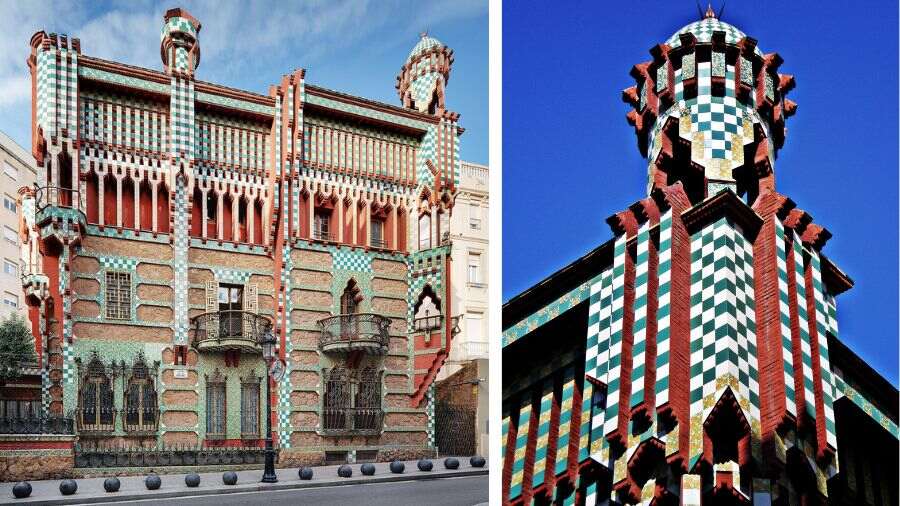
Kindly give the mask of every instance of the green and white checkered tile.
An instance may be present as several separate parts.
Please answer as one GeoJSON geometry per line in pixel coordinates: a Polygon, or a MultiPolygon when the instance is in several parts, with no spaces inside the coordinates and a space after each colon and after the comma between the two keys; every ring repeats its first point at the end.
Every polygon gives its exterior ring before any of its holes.
{"type": "Polygon", "coordinates": [[[554,387],[554,380],[552,376],[544,381],[542,396],[539,404],[537,433],[536,434],[535,453],[532,478],[532,486],[536,488],[544,483],[548,451],[548,445],[550,433],[550,421],[554,387]]]}
{"type": "Polygon", "coordinates": [[[427,424],[426,428],[429,446],[436,447],[435,429],[435,386],[433,382],[429,387],[426,406],[427,424]]]}
{"type": "Polygon", "coordinates": [[[599,377],[599,368],[602,362],[600,355],[601,347],[608,346],[608,335],[601,338],[601,328],[605,324],[608,332],[608,317],[609,309],[606,305],[606,319],[600,317],[604,307],[603,295],[604,279],[609,278],[609,274],[603,272],[600,279],[590,284],[590,294],[585,355],[585,374],[594,378],[603,379],[599,377]]]}
{"type": "Polygon", "coordinates": [[[187,222],[187,213],[186,180],[180,173],[176,178],[174,204],[174,226],[173,230],[174,238],[173,264],[174,274],[174,345],[187,345],[189,324],[187,295],[189,287],[188,278],[188,270],[189,230],[187,222]]]}
{"type": "MultiPolygon", "coordinates": [[[[709,389],[706,383],[711,383],[714,390],[715,376],[714,330],[715,320],[715,311],[714,264],[713,260],[714,248],[713,233],[714,225],[708,225],[691,237],[690,334],[690,377],[689,384],[690,414],[692,419],[703,414],[703,399],[709,389]]],[[[691,468],[702,452],[699,442],[694,436],[698,429],[692,420],[691,425],[691,446],[689,450],[689,468],[691,468]]]]}
{"type": "Polygon", "coordinates": [[[660,219],[659,230],[657,309],[657,335],[656,378],[655,389],[656,407],[660,407],[669,402],[670,329],[671,293],[672,241],[672,210],[668,209],[660,219]]]}
{"type": "Polygon", "coordinates": [[[335,270],[348,270],[368,273],[372,272],[372,259],[364,252],[341,248],[337,249],[333,252],[333,264],[335,270]]]}
{"type": "Polygon", "coordinates": [[[796,406],[796,396],[794,384],[794,372],[790,324],[790,301],[788,287],[788,279],[785,230],[782,221],[775,219],[776,238],[776,261],[778,272],[778,279],[779,295],[778,299],[781,342],[782,342],[782,356],[785,391],[786,411],[796,418],[797,413],[796,406]]]}
{"type": "Polygon", "coordinates": [[[421,104],[430,102],[435,89],[436,84],[439,79],[443,79],[439,73],[435,72],[429,72],[425,74],[417,76],[412,83],[412,95],[417,107],[421,104]]]}
{"type": "Polygon", "coordinates": [[[623,328],[625,280],[625,262],[627,253],[626,246],[627,239],[625,233],[615,239],[612,282],[611,318],[610,329],[609,366],[607,377],[607,404],[604,417],[604,425],[602,435],[605,437],[617,428],[618,422],[621,375],[623,328]]]}
{"type": "Polygon", "coordinates": [[[827,340],[828,320],[824,288],[822,281],[820,256],[816,250],[811,251],[810,267],[812,270],[813,292],[815,303],[815,315],[817,334],[820,371],[822,387],[826,433],[826,441],[833,449],[837,449],[835,422],[833,407],[834,398],[833,383],[827,340]]]}
{"type": "Polygon", "coordinates": [[[793,237],[793,246],[796,292],[795,302],[799,320],[803,383],[804,387],[804,401],[805,411],[811,418],[815,419],[815,411],[814,382],[812,368],[811,343],[809,332],[809,320],[806,307],[806,293],[803,263],[803,250],[800,238],[796,231],[792,231],[793,237]]]}
{"type": "Polygon", "coordinates": [[[593,393],[593,384],[585,378],[579,380],[583,381],[582,394],[582,403],[580,420],[575,421],[580,424],[578,449],[578,462],[582,462],[590,456],[590,451],[591,443],[593,438],[604,438],[605,434],[594,434],[591,425],[591,409],[593,393]]]}
{"type": "MultiPolygon", "coordinates": [[[[708,43],[712,41],[713,32],[725,32],[725,44],[736,45],[745,35],[742,31],[727,23],[721,21],[715,18],[706,18],[687,25],[671,36],[665,43],[673,48],[681,47],[680,34],[691,32],[696,38],[698,43],[708,43]]],[[[761,50],[758,47],[754,50],[757,55],[762,56],[761,50]]]]}
{"type": "MultiPolygon", "coordinates": [[[[749,400],[749,412],[745,413],[751,421],[760,421],[758,348],[755,303],[753,244],[745,238],[740,228],[735,226],[733,230],[736,245],[737,275],[738,283],[737,287],[738,319],[738,382],[741,398],[749,400]]],[[[756,425],[751,422],[751,428],[755,430],[756,425]]],[[[756,452],[756,446],[752,449],[756,452]]]]}
{"type": "Polygon", "coordinates": [[[645,391],[651,389],[653,385],[648,384],[646,375],[647,361],[646,349],[647,343],[647,308],[649,284],[649,270],[658,267],[649,265],[650,230],[650,221],[648,220],[639,227],[637,238],[637,252],[635,264],[634,299],[633,343],[632,354],[631,394],[630,407],[634,408],[643,401],[645,391]]]}

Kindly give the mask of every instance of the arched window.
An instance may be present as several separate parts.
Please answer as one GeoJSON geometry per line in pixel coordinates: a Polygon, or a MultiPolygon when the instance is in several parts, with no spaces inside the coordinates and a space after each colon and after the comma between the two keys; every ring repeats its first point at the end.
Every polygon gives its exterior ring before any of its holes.
{"type": "Polygon", "coordinates": [[[419,249],[422,250],[431,248],[431,215],[428,213],[423,213],[419,219],[419,249]]]}
{"type": "Polygon", "coordinates": [[[192,204],[191,227],[190,235],[194,237],[203,237],[203,207],[206,203],[203,199],[203,194],[199,187],[200,186],[195,186],[193,193],[192,204]]]}
{"type": "Polygon", "coordinates": [[[80,380],[77,419],[79,431],[84,432],[113,432],[115,422],[115,414],[111,373],[107,373],[106,367],[101,361],[98,355],[95,351],[83,371],[78,360],[79,376],[80,380]]]}
{"type": "Polygon", "coordinates": [[[426,285],[423,289],[414,307],[414,329],[417,331],[423,331],[440,328],[442,322],[441,305],[440,300],[434,292],[430,285],[426,285]]]}
{"type": "Polygon", "coordinates": [[[207,226],[207,237],[212,238],[218,238],[217,216],[218,206],[218,195],[215,191],[211,190],[207,192],[206,200],[207,226]]]}
{"type": "Polygon", "coordinates": [[[236,242],[248,242],[248,204],[246,196],[240,196],[238,202],[238,236],[235,238],[236,242]]]}
{"type": "Polygon", "coordinates": [[[140,353],[132,366],[127,381],[124,398],[124,428],[126,432],[155,433],[157,428],[158,420],[158,413],[157,394],[155,384],[155,370],[151,370],[146,364],[143,354],[140,353]]]}

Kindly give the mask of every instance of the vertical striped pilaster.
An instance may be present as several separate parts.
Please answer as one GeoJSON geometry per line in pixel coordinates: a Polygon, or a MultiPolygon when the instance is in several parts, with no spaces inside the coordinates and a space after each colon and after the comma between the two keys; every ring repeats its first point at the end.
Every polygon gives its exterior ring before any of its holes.
{"type": "Polygon", "coordinates": [[[575,386],[574,369],[570,367],[566,369],[563,378],[563,384],[561,394],[559,421],[554,475],[559,475],[566,471],[569,464],[568,459],[572,418],[573,398],[575,386]]]}
{"type": "Polygon", "coordinates": [[[778,272],[778,297],[780,328],[781,337],[786,411],[795,418],[797,414],[794,381],[794,369],[792,357],[792,351],[790,321],[790,300],[788,288],[788,278],[786,241],[784,227],[780,220],[774,219],[776,234],[776,260],[778,272]]]}
{"type": "Polygon", "coordinates": [[[517,427],[510,485],[509,499],[514,499],[521,495],[525,468],[526,450],[529,438],[529,431],[530,419],[532,412],[531,400],[530,396],[526,396],[523,400],[519,412],[517,427]]]}
{"type": "Polygon", "coordinates": [[[611,318],[610,328],[609,367],[607,377],[607,402],[602,437],[606,436],[617,429],[619,421],[619,408],[622,365],[623,358],[622,354],[624,331],[625,292],[626,262],[626,236],[623,234],[615,240],[612,282],[611,318]]]}
{"type": "MultiPolygon", "coordinates": [[[[593,384],[586,379],[583,379],[582,401],[579,424],[580,423],[578,450],[578,462],[580,463],[589,457],[590,447],[592,434],[591,427],[591,405],[593,393],[593,384]]],[[[595,437],[603,437],[603,434],[599,434],[595,437]]]]}
{"type": "Polygon", "coordinates": [[[672,212],[670,208],[661,218],[659,227],[658,288],[657,335],[656,380],[655,385],[656,407],[660,407],[669,401],[670,328],[671,292],[672,240],[672,212]]]}
{"type": "Polygon", "coordinates": [[[712,347],[714,356],[711,374],[705,351],[703,376],[704,384],[703,391],[704,397],[703,416],[705,420],[725,386],[731,386],[734,395],[740,400],[740,392],[737,387],[738,367],[738,345],[736,293],[735,252],[736,247],[733,226],[723,217],[713,225],[713,260],[714,306],[713,333],[704,333],[703,339],[704,351],[708,347],[712,347]],[[713,402],[705,400],[710,395],[714,395],[713,402]]]}
{"type": "Polygon", "coordinates": [[[538,418],[538,422],[536,435],[535,452],[532,480],[532,487],[536,488],[545,482],[545,474],[548,452],[548,444],[550,435],[551,423],[551,413],[554,390],[554,380],[552,375],[545,380],[537,414],[538,418]]]}
{"type": "Polygon", "coordinates": [[[837,449],[833,404],[834,400],[833,383],[827,340],[828,324],[829,319],[821,273],[821,263],[819,254],[814,249],[811,253],[810,263],[813,295],[815,306],[815,321],[817,333],[817,341],[821,387],[823,399],[823,408],[826,442],[833,450],[837,449]]]}
{"type": "Polygon", "coordinates": [[[735,249],[737,281],[738,350],[738,383],[741,396],[747,403],[746,415],[751,426],[753,455],[757,459],[761,458],[760,449],[761,432],[759,372],[755,298],[753,244],[745,238],[740,230],[735,230],[735,249]]]}
{"type": "Polygon", "coordinates": [[[630,408],[634,408],[643,402],[646,389],[653,388],[645,383],[648,381],[646,366],[648,339],[647,328],[649,270],[656,267],[650,265],[650,220],[646,220],[639,228],[637,238],[637,252],[635,266],[635,288],[632,359],[630,408]]]}
{"type": "Polygon", "coordinates": [[[802,371],[802,379],[804,390],[803,400],[804,410],[811,418],[815,418],[815,405],[810,336],[808,331],[809,321],[806,306],[806,294],[803,263],[803,251],[799,235],[794,230],[793,238],[794,282],[796,286],[796,295],[794,303],[798,315],[799,325],[799,340],[801,364],[795,364],[795,368],[800,367],[802,371]]]}

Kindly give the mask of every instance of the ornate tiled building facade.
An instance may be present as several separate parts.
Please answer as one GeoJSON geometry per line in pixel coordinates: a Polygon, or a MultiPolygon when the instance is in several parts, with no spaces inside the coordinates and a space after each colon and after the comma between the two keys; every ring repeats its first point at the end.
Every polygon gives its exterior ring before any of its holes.
{"type": "Polygon", "coordinates": [[[851,280],[822,252],[831,234],[775,186],[775,158],[785,139],[785,121],[797,108],[785,95],[795,86],[792,76],[778,73],[781,57],[760,51],[755,40],[709,13],[650,50],[653,59],[631,69],[637,85],[625,90],[622,98],[634,108],[626,115],[648,164],[648,195],[607,219],[615,238],[508,302],[504,308],[502,440],[503,450],[502,499],[511,504],[754,504],[897,504],[897,391],[842,344],[838,335],[836,297],[853,286],[851,280]]]}
{"type": "Polygon", "coordinates": [[[449,353],[453,328],[448,227],[459,175],[458,114],[445,109],[444,94],[453,59],[452,51],[434,38],[422,36],[397,76],[402,108],[310,85],[302,69],[285,76],[263,95],[198,80],[201,23],[181,8],[166,11],[161,37],[162,72],[84,56],[78,39],[38,31],[31,39],[33,154],[38,172],[37,187],[23,189],[24,282],[41,368],[45,412],[74,417],[79,443],[200,447],[256,446],[264,436],[265,416],[271,416],[282,463],[424,456],[434,452],[432,382],[449,353]],[[273,412],[265,413],[266,369],[257,340],[271,330],[286,374],[272,385],[273,412]]]}

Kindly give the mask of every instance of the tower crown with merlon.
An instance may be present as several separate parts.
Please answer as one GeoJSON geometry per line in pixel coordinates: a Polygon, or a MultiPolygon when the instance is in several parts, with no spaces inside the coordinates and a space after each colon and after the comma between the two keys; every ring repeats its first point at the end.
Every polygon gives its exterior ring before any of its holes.
{"type": "Polygon", "coordinates": [[[794,86],[794,77],[777,73],[783,59],[776,53],[765,54],[758,48],[755,40],[733,26],[718,19],[709,8],[703,18],[680,29],[665,42],[650,49],[652,60],[634,66],[630,72],[637,84],[623,91],[623,99],[633,107],[626,117],[635,129],[641,154],[648,159],[648,192],[680,180],[693,203],[727,186],[740,195],[746,194],[750,203],[762,188],[774,189],[774,162],[786,136],[785,119],[796,112],[796,103],[784,97],[794,86]]]}
{"type": "Polygon", "coordinates": [[[161,40],[160,49],[165,72],[170,74],[175,73],[184,73],[192,76],[200,61],[200,49],[198,35],[201,28],[200,22],[184,9],[180,8],[168,9],[164,16],[164,24],[161,31],[161,40]]]}
{"type": "Polygon", "coordinates": [[[427,32],[423,32],[419,40],[410,53],[397,78],[396,86],[403,106],[409,108],[432,114],[436,114],[445,109],[445,89],[449,81],[452,64],[454,60],[452,49],[445,45],[435,38],[428,36],[427,32]]]}

